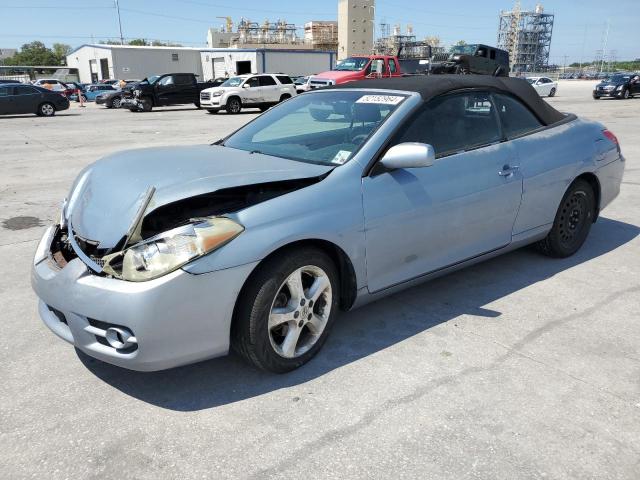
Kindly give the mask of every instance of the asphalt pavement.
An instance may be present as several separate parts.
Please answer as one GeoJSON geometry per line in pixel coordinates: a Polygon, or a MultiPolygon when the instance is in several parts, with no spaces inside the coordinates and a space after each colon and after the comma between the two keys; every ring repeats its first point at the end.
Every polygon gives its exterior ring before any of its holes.
{"type": "Polygon", "coordinates": [[[1,478],[74,479],[134,478],[139,479],[335,478],[340,479],[638,479],[640,474],[640,101],[592,100],[590,93],[593,82],[563,81],[551,103],[559,109],[603,122],[618,136],[628,163],[620,197],[599,218],[582,250],[571,258],[555,261],[526,248],[411,289],[340,316],[325,347],[315,360],[289,375],[273,375],[257,371],[233,356],[159,373],[137,373],[110,366],[79,353],[48,330],[39,319],[29,277],[32,255],[45,227],[57,218],[59,205],[80,169],[102,156],[122,149],[152,146],[211,143],[254,117],[254,113],[209,115],[192,107],[160,109],[147,113],[110,110],[91,104],[83,110],[76,105],[52,118],[29,116],[0,117],[0,317],[3,327],[0,337],[0,424],[1,478]]]}

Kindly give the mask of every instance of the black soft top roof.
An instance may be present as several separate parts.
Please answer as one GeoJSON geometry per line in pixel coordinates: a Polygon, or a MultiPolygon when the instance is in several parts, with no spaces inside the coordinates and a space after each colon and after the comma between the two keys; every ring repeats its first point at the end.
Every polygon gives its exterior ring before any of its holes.
{"type": "Polygon", "coordinates": [[[419,75],[417,76],[363,80],[335,86],[334,88],[366,88],[386,90],[395,90],[415,92],[419,93],[425,102],[437,96],[458,90],[477,88],[501,91],[515,96],[528,106],[539,118],[545,125],[550,125],[565,119],[565,114],[558,111],[544,101],[530,84],[524,79],[505,77],[497,77],[485,75],[419,75]]]}

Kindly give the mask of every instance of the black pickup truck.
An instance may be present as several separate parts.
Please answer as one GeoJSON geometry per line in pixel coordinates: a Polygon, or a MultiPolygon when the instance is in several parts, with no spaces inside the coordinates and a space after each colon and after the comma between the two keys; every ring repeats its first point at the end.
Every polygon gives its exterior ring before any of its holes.
{"type": "Polygon", "coordinates": [[[167,73],[169,74],[157,75],[146,78],[135,86],[130,95],[125,95],[121,104],[122,108],[128,108],[131,112],[139,111],[150,112],[154,107],[184,104],[193,104],[200,109],[200,104],[199,100],[201,91],[215,85],[212,83],[198,82],[195,74],[191,73],[167,73]]]}

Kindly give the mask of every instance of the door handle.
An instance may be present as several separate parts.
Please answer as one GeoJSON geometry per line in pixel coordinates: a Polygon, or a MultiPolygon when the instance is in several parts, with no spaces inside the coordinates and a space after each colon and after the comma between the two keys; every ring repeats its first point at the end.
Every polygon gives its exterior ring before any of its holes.
{"type": "Polygon", "coordinates": [[[516,171],[518,171],[520,167],[516,165],[511,166],[507,164],[505,164],[502,169],[502,170],[498,171],[498,175],[505,177],[509,177],[513,175],[516,171]]]}

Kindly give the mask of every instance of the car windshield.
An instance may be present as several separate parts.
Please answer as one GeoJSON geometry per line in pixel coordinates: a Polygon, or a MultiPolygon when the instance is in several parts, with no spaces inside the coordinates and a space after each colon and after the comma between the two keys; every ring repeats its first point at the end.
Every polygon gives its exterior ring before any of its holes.
{"type": "Polygon", "coordinates": [[[526,78],[526,81],[530,84],[534,84],[536,82],[537,78],[526,78]]]}
{"type": "Polygon", "coordinates": [[[153,75],[155,76],[147,77],[146,81],[150,84],[154,84],[160,77],[160,75],[153,75]]]}
{"type": "Polygon", "coordinates": [[[369,61],[369,58],[363,57],[348,57],[337,64],[334,70],[341,71],[358,71],[363,70],[369,61]]]}
{"type": "Polygon", "coordinates": [[[630,80],[631,77],[628,75],[614,75],[609,78],[610,83],[611,82],[616,83],[624,83],[630,80]]]}
{"type": "Polygon", "coordinates": [[[451,48],[451,53],[454,54],[459,54],[474,55],[478,46],[475,44],[470,44],[472,45],[458,45],[451,48]]]}
{"type": "Polygon", "coordinates": [[[407,96],[347,90],[343,91],[320,92],[298,96],[269,111],[239,130],[224,141],[223,145],[227,147],[322,165],[341,165],[347,162],[372,134],[391,114],[407,96]]]}
{"type": "Polygon", "coordinates": [[[240,77],[231,77],[221,84],[220,86],[225,87],[236,87],[240,86],[245,79],[246,78],[240,77]]]}

